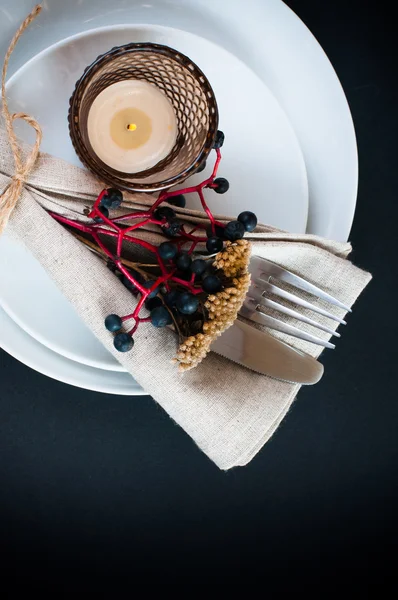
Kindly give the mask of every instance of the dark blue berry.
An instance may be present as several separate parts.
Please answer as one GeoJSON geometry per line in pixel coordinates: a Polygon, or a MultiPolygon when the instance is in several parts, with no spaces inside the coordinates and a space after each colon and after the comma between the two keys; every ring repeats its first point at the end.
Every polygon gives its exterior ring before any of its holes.
{"type": "Polygon", "coordinates": [[[223,249],[223,242],[220,238],[216,237],[210,237],[206,242],[206,247],[209,253],[212,254],[219,252],[223,249]]]}
{"type": "Polygon", "coordinates": [[[171,307],[171,308],[175,306],[178,295],[179,297],[179,293],[176,289],[172,289],[164,295],[164,300],[167,305],[167,306],[171,307]]]}
{"type": "Polygon", "coordinates": [[[226,225],[225,230],[225,238],[231,241],[235,241],[244,237],[245,229],[244,225],[239,221],[231,221],[226,225]]]}
{"type": "Polygon", "coordinates": [[[215,192],[219,194],[223,194],[227,192],[229,188],[229,181],[223,177],[219,177],[213,180],[215,181],[213,182],[216,187],[213,188],[215,192]]]}
{"type": "Polygon", "coordinates": [[[195,296],[189,292],[184,292],[179,294],[176,302],[176,306],[179,312],[186,315],[195,313],[199,305],[199,302],[196,296],[195,296]]]}
{"type": "Polygon", "coordinates": [[[204,277],[202,282],[202,286],[205,292],[210,293],[215,293],[219,292],[222,288],[222,283],[220,279],[215,275],[210,275],[206,277],[204,277]]]}
{"type": "Polygon", "coordinates": [[[198,168],[197,167],[196,173],[199,173],[203,171],[206,167],[206,160],[204,160],[198,168]]]}
{"type": "Polygon", "coordinates": [[[216,134],[215,139],[213,144],[213,148],[217,149],[222,147],[225,137],[224,133],[220,130],[218,130],[216,134]]]}
{"type": "MultiPolygon", "coordinates": [[[[107,219],[109,216],[109,211],[107,208],[100,205],[98,208],[98,209],[107,219]]],[[[97,216],[93,218],[96,223],[103,223],[103,219],[101,217],[97,216]]]]}
{"type": "Polygon", "coordinates": [[[172,219],[166,224],[162,226],[162,230],[163,232],[166,236],[171,238],[177,236],[180,232],[181,227],[181,223],[176,219],[172,219]]]}
{"type": "Polygon", "coordinates": [[[105,194],[102,198],[99,205],[100,208],[106,208],[108,211],[111,207],[111,203],[107,195],[105,194]]]}
{"type": "Polygon", "coordinates": [[[105,326],[108,331],[113,332],[119,331],[122,327],[122,321],[120,317],[118,315],[114,314],[109,314],[105,319],[105,326]]]}
{"type": "Polygon", "coordinates": [[[171,324],[172,320],[171,316],[167,309],[163,306],[159,306],[151,310],[151,320],[152,324],[156,327],[164,327],[171,324]]]}
{"type": "MultiPolygon", "coordinates": [[[[143,283],[143,285],[146,289],[150,289],[151,288],[156,284],[156,280],[148,280],[143,283]]],[[[154,298],[157,294],[159,290],[159,288],[157,287],[147,296],[147,300],[148,299],[154,298]]]]}
{"type": "Polygon", "coordinates": [[[183,251],[178,254],[176,258],[175,263],[178,269],[182,270],[180,271],[185,271],[189,269],[191,265],[192,259],[190,255],[185,251],[183,251]]]}
{"type": "Polygon", "coordinates": [[[160,255],[162,259],[167,260],[172,260],[177,254],[177,249],[175,245],[175,244],[168,242],[165,242],[161,243],[158,249],[160,255]]]}
{"type": "Polygon", "coordinates": [[[186,204],[186,200],[184,195],[182,194],[178,194],[180,195],[173,196],[166,199],[167,202],[172,205],[181,208],[185,208],[186,204]]]}
{"type": "Polygon", "coordinates": [[[122,203],[123,199],[123,195],[121,191],[115,188],[110,188],[106,190],[106,193],[101,200],[100,205],[105,208],[114,210],[120,207],[122,203]]]}
{"type": "Polygon", "coordinates": [[[237,216],[238,221],[242,223],[244,225],[245,231],[250,232],[254,230],[257,225],[257,218],[256,216],[253,212],[249,211],[245,211],[241,213],[240,213],[238,217],[237,216]]]}
{"type": "Polygon", "coordinates": [[[127,352],[132,349],[133,345],[134,345],[134,341],[130,335],[126,333],[118,333],[114,338],[114,347],[120,352],[127,352]]]}
{"type": "Polygon", "coordinates": [[[157,296],[155,296],[155,297],[147,299],[145,302],[145,306],[147,310],[151,311],[156,308],[163,305],[162,300],[157,296]]]}
{"type": "Polygon", "coordinates": [[[196,259],[192,262],[191,267],[191,272],[195,274],[196,275],[201,275],[206,269],[208,265],[208,264],[205,260],[201,259],[196,259]]]}
{"type": "Polygon", "coordinates": [[[224,227],[216,224],[214,228],[215,232],[213,234],[213,229],[211,225],[206,229],[207,238],[208,237],[217,237],[223,240],[224,239],[224,227]]]}
{"type": "Polygon", "coordinates": [[[161,206],[154,211],[154,215],[157,220],[161,221],[166,218],[168,222],[176,217],[176,213],[175,212],[172,208],[165,206],[161,206]]]}

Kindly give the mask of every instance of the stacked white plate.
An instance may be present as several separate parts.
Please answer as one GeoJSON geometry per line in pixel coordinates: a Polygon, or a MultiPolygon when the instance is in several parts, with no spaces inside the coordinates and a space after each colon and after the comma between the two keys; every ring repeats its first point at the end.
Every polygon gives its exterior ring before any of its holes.
{"type": "MultiPolygon", "coordinates": [[[[42,149],[79,165],[69,139],[66,120],[68,103],[76,81],[86,67],[100,54],[115,46],[134,41],[148,41],[168,45],[190,56],[208,76],[218,100],[220,115],[220,127],[226,135],[220,174],[230,180],[230,190],[226,196],[218,196],[209,190],[208,201],[216,212],[235,214],[250,207],[261,221],[291,231],[312,233],[341,240],[347,240],[355,211],[358,171],[355,135],[349,108],[337,76],[318,43],[298,17],[280,0],[248,0],[243,4],[238,0],[154,0],[148,4],[133,0],[92,0],[87,3],[80,1],[47,0],[39,18],[24,35],[13,55],[8,90],[11,109],[34,115],[42,125],[44,134],[42,149]]],[[[57,379],[84,388],[111,393],[132,395],[144,393],[86,327],[32,255],[6,233],[0,240],[0,346],[28,366],[57,379]]],[[[0,57],[4,56],[8,43],[20,23],[33,6],[31,1],[3,0],[0,9],[0,57]]],[[[30,142],[30,132],[22,127],[19,134],[30,142]]]]}

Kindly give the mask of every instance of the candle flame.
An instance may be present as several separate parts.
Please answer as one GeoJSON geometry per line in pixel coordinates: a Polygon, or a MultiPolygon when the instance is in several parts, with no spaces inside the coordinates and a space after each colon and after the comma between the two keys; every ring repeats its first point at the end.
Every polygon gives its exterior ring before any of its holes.
{"type": "Polygon", "coordinates": [[[128,124],[127,129],[130,131],[135,131],[137,129],[137,125],[133,123],[129,123],[131,124],[128,124]]]}

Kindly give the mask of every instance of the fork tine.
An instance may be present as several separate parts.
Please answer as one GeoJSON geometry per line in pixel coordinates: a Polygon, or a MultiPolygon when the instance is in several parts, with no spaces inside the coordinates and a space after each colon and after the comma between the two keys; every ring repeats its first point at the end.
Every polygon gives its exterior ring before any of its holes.
{"type": "Polygon", "coordinates": [[[293,326],[278,320],[257,310],[257,303],[251,299],[247,299],[239,312],[240,315],[248,319],[259,324],[301,339],[307,341],[317,344],[330,349],[334,349],[335,345],[316,336],[304,332],[293,326]]]}
{"type": "Polygon", "coordinates": [[[261,278],[261,271],[267,275],[293,285],[304,291],[308,292],[341,308],[349,312],[352,312],[350,308],[326,292],[297,275],[296,275],[282,267],[266,259],[255,256],[251,258],[251,265],[256,267],[258,271],[255,275],[261,278]]]}
{"type": "Polygon", "coordinates": [[[346,321],[311,303],[269,282],[260,277],[253,282],[259,284],[257,283],[261,282],[261,287],[266,290],[274,294],[312,311],[327,317],[344,325],[346,325],[346,321]]]}
{"type": "Polygon", "coordinates": [[[339,333],[332,329],[319,323],[316,321],[300,313],[293,309],[287,307],[278,303],[271,299],[265,297],[261,295],[261,290],[256,290],[253,285],[248,294],[248,298],[255,298],[261,307],[268,307],[284,314],[286,314],[300,321],[311,325],[336,337],[341,337],[339,333]]]}

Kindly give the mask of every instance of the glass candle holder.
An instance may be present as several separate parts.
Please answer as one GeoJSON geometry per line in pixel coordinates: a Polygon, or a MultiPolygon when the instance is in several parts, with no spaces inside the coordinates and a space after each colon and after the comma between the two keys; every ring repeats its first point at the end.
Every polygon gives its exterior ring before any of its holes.
{"type": "Polygon", "coordinates": [[[199,168],[212,148],[218,125],[218,110],[214,93],[204,73],[186,56],[169,47],[150,43],[133,43],[117,47],[100,56],[87,68],[77,83],[71,98],[68,118],[70,135],[75,151],[84,165],[103,182],[112,187],[132,192],[153,192],[162,190],[181,183],[199,168]],[[142,80],[155,86],[168,98],[174,110],[177,124],[177,134],[174,146],[167,156],[151,168],[137,173],[127,173],[115,170],[106,164],[96,155],[90,143],[87,124],[90,109],[96,97],[106,88],[115,83],[127,80],[142,80]]]}

